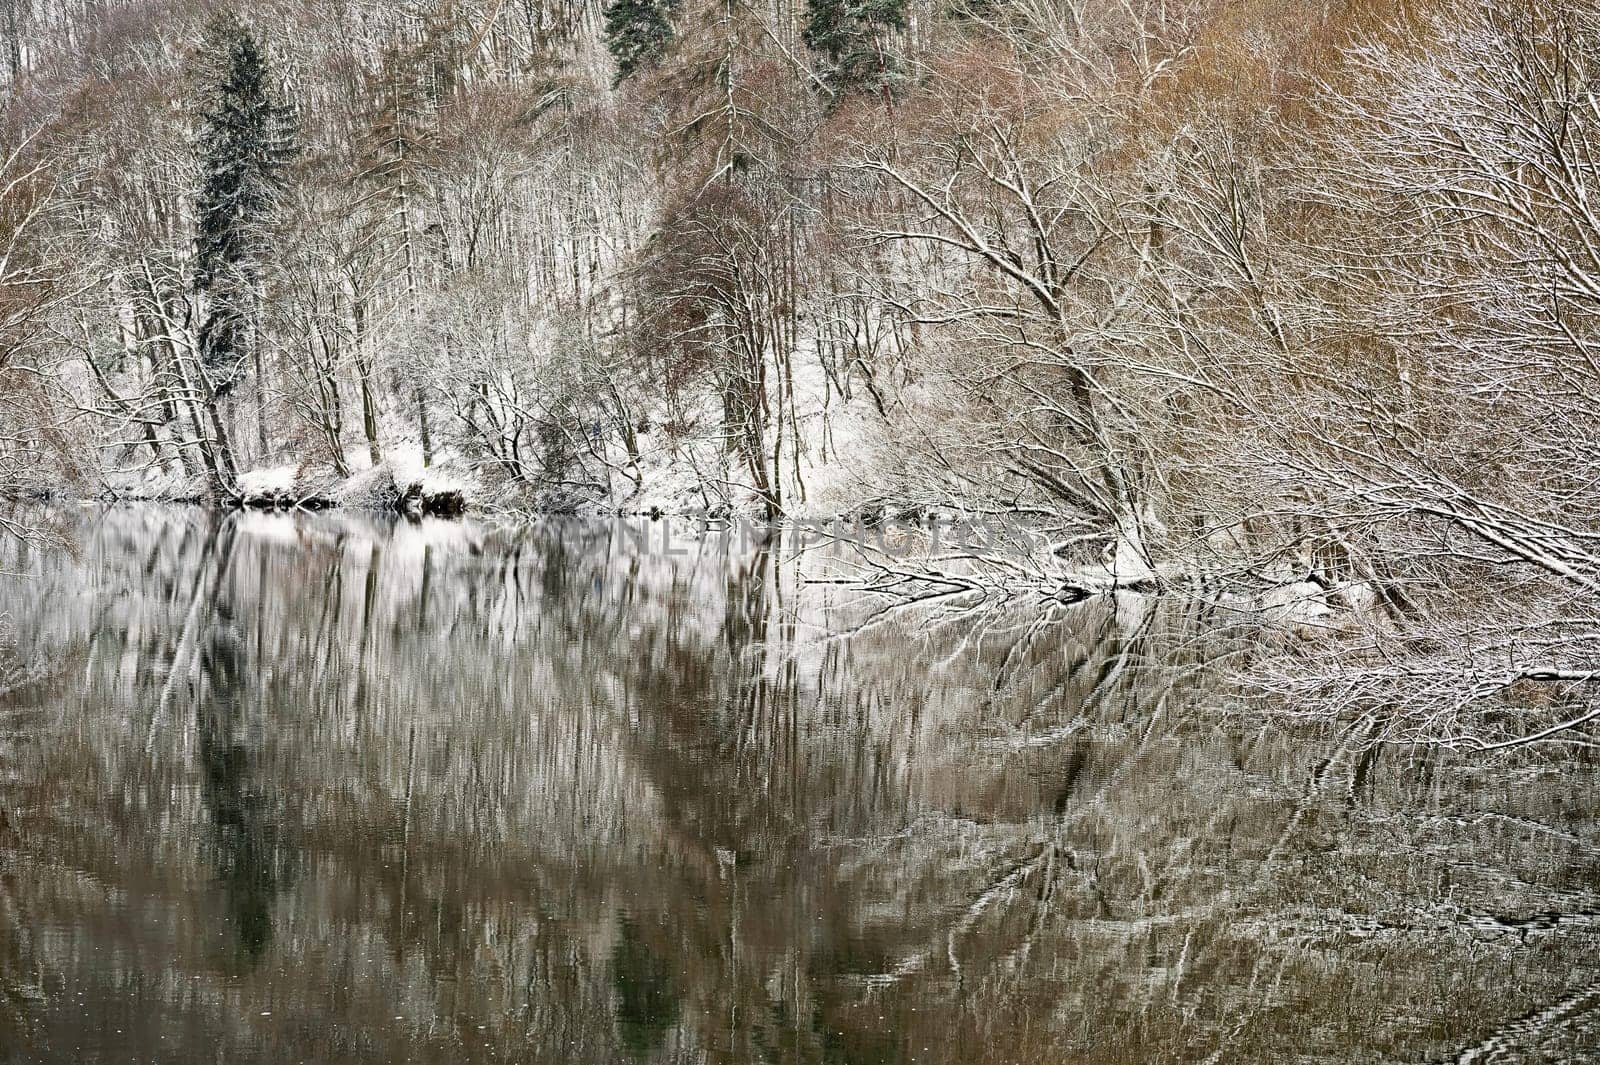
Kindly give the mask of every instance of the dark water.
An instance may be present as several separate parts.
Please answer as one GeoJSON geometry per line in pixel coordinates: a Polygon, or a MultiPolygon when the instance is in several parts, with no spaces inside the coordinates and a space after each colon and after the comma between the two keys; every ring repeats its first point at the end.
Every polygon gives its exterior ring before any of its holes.
{"type": "Polygon", "coordinates": [[[779,547],[663,555],[602,524],[548,524],[516,533],[336,517],[222,519],[194,512],[133,508],[85,518],[78,556],[4,549],[0,592],[0,984],[0,1060],[8,1062],[586,1062],[1053,1063],[1600,1060],[1600,838],[1592,757],[1517,765],[1363,747],[1358,736],[1284,728],[1229,709],[1207,662],[1226,649],[1190,611],[1135,602],[962,611],[956,603],[873,616],[859,594],[801,580],[811,565],[779,547]]]}

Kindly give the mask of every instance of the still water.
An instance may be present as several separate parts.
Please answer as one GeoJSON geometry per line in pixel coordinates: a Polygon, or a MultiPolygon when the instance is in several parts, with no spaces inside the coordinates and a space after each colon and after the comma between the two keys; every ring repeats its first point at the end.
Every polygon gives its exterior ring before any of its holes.
{"type": "Polygon", "coordinates": [[[1216,620],[1139,600],[1058,606],[940,603],[896,610],[840,586],[807,582],[815,567],[786,547],[675,541],[672,555],[607,523],[551,522],[516,531],[334,515],[226,517],[179,509],[131,508],[84,515],[73,552],[4,547],[0,564],[0,716],[0,1062],[1067,1063],[1600,1060],[1600,844],[1596,758],[1493,763],[1362,744],[1360,736],[1280,723],[1239,707],[1216,678],[1216,620]]]}

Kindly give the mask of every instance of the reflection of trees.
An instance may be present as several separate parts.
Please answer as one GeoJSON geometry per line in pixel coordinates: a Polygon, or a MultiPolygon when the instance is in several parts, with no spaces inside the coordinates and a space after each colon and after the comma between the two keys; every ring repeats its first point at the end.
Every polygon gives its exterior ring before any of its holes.
{"type": "Polygon", "coordinates": [[[617,1026],[623,1043],[635,1056],[645,1057],[661,1045],[668,1030],[679,1022],[679,1007],[671,958],[657,952],[646,939],[640,937],[631,919],[625,915],[618,922],[617,939],[609,964],[615,992],[617,1026]]]}
{"type": "Polygon", "coordinates": [[[1465,793],[1461,768],[1219,717],[1205,663],[1230,649],[1211,620],[1129,601],[860,616],[861,604],[798,585],[779,548],[652,555],[609,526],[553,523],[508,533],[325,517],[223,523],[131,510],[95,527],[82,562],[44,570],[75,679],[49,694],[60,705],[23,795],[31,837],[8,852],[32,863],[20,901],[27,920],[77,926],[108,901],[84,895],[81,883],[104,884],[139,910],[89,931],[122,976],[60,953],[39,963],[107,987],[98,1008],[115,1013],[119,982],[161,973],[168,1037],[199,1030],[209,1046],[287,1058],[573,1061],[1057,1061],[1270,1060],[1436,1052],[1556,1001],[1580,980],[1573,950],[1592,941],[1594,851],[1583,823],[1590,767],[1527,785],[1532,803],[1497,785],[1465,793]],[[227,919],[251,968],[193,947],[193,930],[227,919]],[[167,929],[156,942],[135,942],[133,925],[167,929]]]}
{"type": "Polygon", "coordinates": [[[240,953],[249,960],[259,959],[272,937],[272,907],[285,879],[286,853],[279,845],[273,797],[266,782],[259,778],[256,761],[261,742],[261,726],[250,694],[258,672],[251,668],[249,641],[236,615],[234,560],[236,530],[230,522],[210,530],[203,556],[211,559],[203,572],[204,597],[200,602],[203,634],[194,704],[201,795],[212,822],[216,868],[228,900],[228,912],[240,953]]]}

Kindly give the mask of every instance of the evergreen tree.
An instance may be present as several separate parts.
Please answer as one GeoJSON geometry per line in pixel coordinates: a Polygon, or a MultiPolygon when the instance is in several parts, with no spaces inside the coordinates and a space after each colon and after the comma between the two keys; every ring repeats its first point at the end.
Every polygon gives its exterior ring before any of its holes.
{"type": "Polygon", "coordinates": [[[617,64],[616,83],[620,82],[658,58],[674,35],[672,20],[678,8],[678,0],[609,0],[604,9],[606,43],[617,64]]]}
{"type": "Polygon", "coordinates": [[[207,45],[213,81],[199,139],[202,185],[197,199],[195,290],[208,299],[202,334],[204,356],[224,392],[232,384],[242,359],[250,353],[250,334],[257,308],[267,247],[267,228],[280,185],[282,170],[293,150],[293,130],[289,109],[277,102],[271,89],[266,56],[250,32],[226,15],[211,27],[207,45]]]}
{"type": "MultiPolygon", "coordinates": [[[[219,402],[232,392],[249,357],[254,355],[259,386],[262,370],[255,335],[267,248],[267,232],[285,164],[293,148],[293,129],[289,110],[274,98],[266,56],[252,34],[232,16],[222,16],[208,29],[204,55],[207,100],[198,145],[201,162],[201,187],[196,199],[196,249],[194,289],[203,298],[200,343],[202,360],[210,382],[207,398],[215,437],[215,453],[207,456],[216,489],[231,492],[236,471],[225,418],[218,410],[219,402]]],[[[258,429],[265,447],[264,415],[258,401],[258,429]]]]}
{"type": "Polygon", "coordinates": [[[826,60],[825,80],[836,87],[847,90],[882,85],[896,72],[897,59],[886,46],[885,38],[893,31],[906,29],[905,0],[807,0],[807,18],[802,37],[808,46],[826,60]]]}

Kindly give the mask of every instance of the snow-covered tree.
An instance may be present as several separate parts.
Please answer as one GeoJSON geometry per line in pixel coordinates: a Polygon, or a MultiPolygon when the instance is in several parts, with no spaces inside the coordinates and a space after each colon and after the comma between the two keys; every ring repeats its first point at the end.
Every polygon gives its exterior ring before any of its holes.
{"type": "Polygon", "coordinates": [[[892,49],[890,36],[907,28],[905,0],[807,0],[803,40],[825,60],[824,79],[840,88],[855,88],[885,84],[897,71],[900,61],[892,49]]]}
{"type": "Polygon", "coordinates": [[[209,380],[208,391],[217,444],[213,474],[214,488],[229,489],[237,471],[225,418],[218,405],[232,395],[250,359],[256,371],[258,431],[265,451],[266,433],[260,395],[264,378],[256,331],[272,217],[284,166],[293,150],[291,111],[276,98],[266,55],[251,31],[229,15],[211,24],[203,58],[213,75],[199,139],[202,184],[196,199],[195,289],[204,299],[204,317],[200,332],[202,367],[209,380]]]}
{"type": "Polygon", "coordinates": [[[658,59],[674,35],[673,21],[678,5],[677,0],[609,0],[604,9],[606,44],[616,63],[615,80],[619,83],[658,59]]]}

